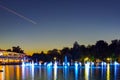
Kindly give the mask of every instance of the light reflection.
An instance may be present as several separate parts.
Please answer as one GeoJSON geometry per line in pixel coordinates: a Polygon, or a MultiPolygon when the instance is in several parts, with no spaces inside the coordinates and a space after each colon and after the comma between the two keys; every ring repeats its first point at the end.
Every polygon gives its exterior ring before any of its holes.
{"type": "Polygon", "coordinates": [[[52,74],[51,76],[52,72],[51,73],[52,69],[51,67],[47,67],[47,77],[48,79],[46,80],[51,80],[51,78],[52,74]]]}
{"type": "Polygon", "coordinates": [[[41,74],[42,76],[41,71],[41,66],[39,69],[39,75],[41,79],[41,74]]]}
{"type": "MultiPolygon", "coordinates": [[[[9,80],[10,77],[9,74],[10,76],[9,71],[9,66],[7,66],[9,65],[5,66],[5,76],[6,80],[9,80]]],[[[12,68],[11,71],[13,72],[12,68]]],[[[12,73],[11,72],[11,74],[12,74],[12,73]]]]}
{"type": "Polygon", "coordinates": [[[67,80],[68,76],[68,67],[64,67],[63,69],[64,73],[63,75],[65,79],[63,80],[67,80]]]}
{"type": "Polygon", "coordinates": [[[32,68],[31,66],[32,70],[32,80],[34,80],[34,63],[32,63],[32,68]]]}
{"type": "Polygon", "coordinates": [[[57,67],[54,67],[54,80],[57,80],[57,67]]]}
{"type": "Polygon", "coordinates": [[[18,64],[16,67],[16,72],[17,80],[20,80],[20,66],[18,64]]]}
{"type": "Polygon", "coordinates": [[[75,80],[78,80],[78,66],[76,66],[75,69],[75,80]]]}
{"type": "Polygon", "coordinates": [[[114,80],[116,80],[117,70],[117,65],[114,65],[114,80]]]}
{"type": "Polygon", "coordinates": [[[89,63],[86,63],[85,66],[85,80],[89,80],[89,63]]]}
{"type": "Polygon", "coordinates": [[[57,80],[57,62],[55,62],[54,65],[54,80],[57,80]]]}
{"type": "Polygon", "coordinates": [[[25,66],[22,66],[22,80],[25,80],[25,66]]]}
{"type": "Polygon", "coordinates": [[[0,70],[2,70],[3,70],[3,72],[1,71],[0,74],[0,80],[5,80],[4,77],[5,73],[4,75],[4,68],[3,66],[0,66],[0,70]]]}
{"type": "Polygon", "coordinates": [[[110,80],[110,64],[107,64],[107,80],[110,80]]]}

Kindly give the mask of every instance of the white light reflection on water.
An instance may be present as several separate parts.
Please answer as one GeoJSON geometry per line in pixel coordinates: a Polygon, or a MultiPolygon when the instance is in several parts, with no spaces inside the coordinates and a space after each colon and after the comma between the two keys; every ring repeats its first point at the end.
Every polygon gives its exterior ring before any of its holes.
{"type": "Polygon", "coordinates": [[[32,62],[32,68],[31,66],[32,70],[32,80],[34,80],[34,64],[32,62]]]}
{"type": "Polygon", "coordinates": [[[25,66],[22,66],[22,80],[26,79],[25,78],[25,66]]]}
{"type": "Polygon", "coordinates": [[[54,65],[54,80],[57,80],[57,62],[55,62],[54,65]]]}
{"type": "Polygon", "coordinates": [[[84,77],[85,75],[85,80],[89,80],[89,65],[90,67],[89,63],[86,63],[85,66],[85,73],[84,77]]]}

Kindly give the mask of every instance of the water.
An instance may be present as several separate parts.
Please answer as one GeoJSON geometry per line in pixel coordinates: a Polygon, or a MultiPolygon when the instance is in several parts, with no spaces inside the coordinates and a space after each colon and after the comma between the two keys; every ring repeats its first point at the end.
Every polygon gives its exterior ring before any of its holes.
{"type": "Polygon", "coordinates": [[[14,65],[10,65],[0,66],[0,69],[3,69],[3,72],[0,72],[0,80],[120,80],[120,67],[119,65],[115,65],[117,66],[107,64],[106,66],[94,67],[85,66],[79,67],[57,67],[59,66],[53,67],[48,67],[32,66],[28,66],[14,65]]]}

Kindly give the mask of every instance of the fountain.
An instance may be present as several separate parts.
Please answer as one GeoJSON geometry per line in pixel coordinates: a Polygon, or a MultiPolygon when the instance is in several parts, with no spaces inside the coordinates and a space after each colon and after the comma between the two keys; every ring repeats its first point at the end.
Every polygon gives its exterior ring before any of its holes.
{"type": "Polygon", "coordinates": [[[63,64],[63,66],[69,66],[70,65],[68,61],[67,60],[67,56],[65,56],[63,64]]]}

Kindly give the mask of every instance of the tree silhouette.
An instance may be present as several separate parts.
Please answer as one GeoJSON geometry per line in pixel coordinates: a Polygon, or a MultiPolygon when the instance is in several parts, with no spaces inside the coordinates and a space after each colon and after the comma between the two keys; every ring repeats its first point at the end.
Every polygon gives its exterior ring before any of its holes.
{"type": "Polygon", "coordinates": [[[107,57],[108,51],[108,43],[102,40],[100,40],[96,42],[95,49],[96,50],[95,57],[98,58],[102,59],[107,57]]]}
{"type": "Polygon", "coordinates": [[[24,49],[23,51],[18,45],[17,47],[13,46],[12,49],[13,52],[22,53],[24,53],[24,49]]]}

